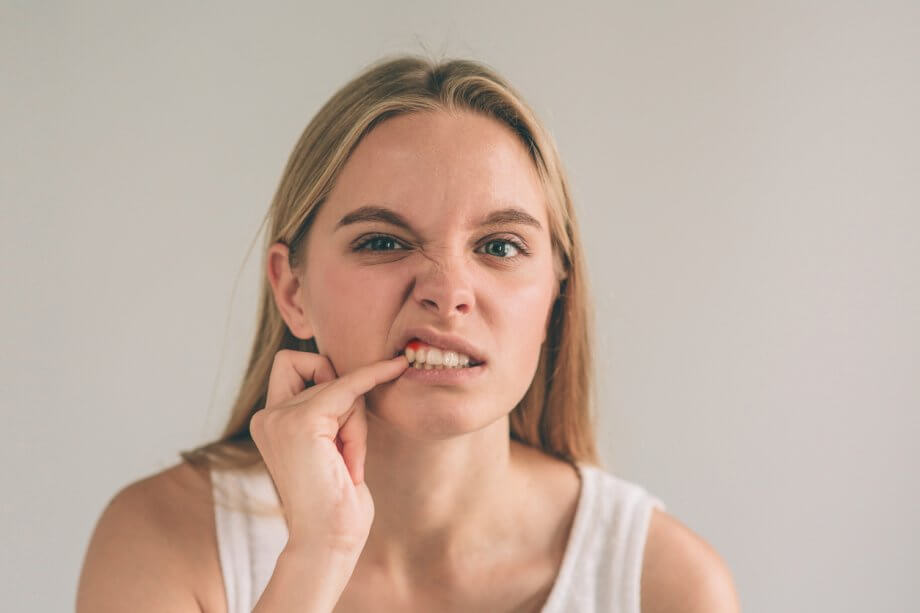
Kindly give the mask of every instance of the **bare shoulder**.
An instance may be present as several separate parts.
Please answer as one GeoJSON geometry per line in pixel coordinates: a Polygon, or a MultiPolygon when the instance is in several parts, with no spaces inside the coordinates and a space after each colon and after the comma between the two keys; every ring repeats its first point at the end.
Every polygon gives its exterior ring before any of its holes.
{"type": "Polygon", "coordinates": [[[656,508],[651,516],[643,563],[641,586],[641,613],[737,613],[740,608],[731,573],[719,554],[705,541],[673,516],[656,508]]]}
{"type": "Polygon", "coordinates": [[[197,612],[214,609],[214,597],[222,597],[222,584],[214,586],[215,576],[220,581],[209,474],[184,462],[123,487],[109,502],[97,522],[84,559],[77,596],[77,611],[159,611],[163,610],[197,612]]]}

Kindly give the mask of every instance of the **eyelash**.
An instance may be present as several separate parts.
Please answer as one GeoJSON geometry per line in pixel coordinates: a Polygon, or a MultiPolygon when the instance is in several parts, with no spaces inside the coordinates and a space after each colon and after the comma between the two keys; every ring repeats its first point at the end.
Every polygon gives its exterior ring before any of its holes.
{"type": "MultiPolygon", "coordinates": [[[[530,255],[530,252],[522,242],[516,239],[506,238],[494,238],[483,244],[487,245],[496,242],[505,243],[509,243],[519,251],[518,255],[503,257],[496,256],[499,260],[511,261],[523,256],[530,255]]],[[[363,240],[359,239],[360,242],[352,249],[356,252],[365,251],[365,247],[372,242],[379,239],[388,239],[403,245],[402,241],[388,235],[378,234],[370,236],[363,240]]],[[[384,253],[390,251],[398,251],[394,249],[381,249],[379,250],[366,250],[375,253],[384,253]]]]}

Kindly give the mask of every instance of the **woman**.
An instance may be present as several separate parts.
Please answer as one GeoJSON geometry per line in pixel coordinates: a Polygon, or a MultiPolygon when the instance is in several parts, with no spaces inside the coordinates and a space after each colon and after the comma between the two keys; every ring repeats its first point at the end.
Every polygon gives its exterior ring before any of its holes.
{"type": "Polygon", "coordinates": [[[566,181],[552,140],[517,93],[491,69],[470,61],[433,62],[402,56],[373,65],[334,95],[309,124],[291,155],[273,202],[258,330],[241,391],[222,439],[183,455],[185,462],[119,491],[101,517],[86,556],[78,596],[78,611],[194,611],[734,611],[738,608],[730,574],[716,552],[674,518],[645,490],[598,468],[589,407],[592,365],[584,262],[566,181]]]}

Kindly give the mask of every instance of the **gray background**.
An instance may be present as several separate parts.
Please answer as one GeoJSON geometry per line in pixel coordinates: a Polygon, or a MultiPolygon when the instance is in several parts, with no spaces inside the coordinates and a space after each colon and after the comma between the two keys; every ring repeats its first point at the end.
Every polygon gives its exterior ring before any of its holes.
{"type": "Polygon", "coordinates": [[[107,501],[125,484],[177,462],[177,452],[213,437],[224,420],[252,338],[260,252],[247,253],[295,140],[322,102],[367,63],[387,53],[404,51],[474,57],[495,67],[522,91],[554,133],[571,177],[597,303],[601,442],[609,470],[646,486],[721,553],[734,572],[744,611],[904,611],[914,607],[918,554],[917,410],[920,406],[920,121],[920,8],[912,2],[781,2],[439,3],[392,1],[362,5],[96,2],[3,2],[0,22],[2,209],[0,231],[3,420],[0,600],[4,609],[44,611],[72,609],[79,568],[94,523],[107,501]]]}

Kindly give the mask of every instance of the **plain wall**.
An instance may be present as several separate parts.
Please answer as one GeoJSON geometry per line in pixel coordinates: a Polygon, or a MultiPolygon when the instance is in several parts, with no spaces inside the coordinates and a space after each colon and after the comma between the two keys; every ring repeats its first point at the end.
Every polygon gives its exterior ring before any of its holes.
{"type": "Polygon", "coordinates": [[[601,443],[608,470],[643,485],[719,551],[732,569],[745,611],[904,611],[911,607],[920,560],[918,469],[920,389],[920,9],[915,2],[532,2],[240,3],[5,2],[0,17],[2,210],[0,229],[3,413],[0,602],[5,610],[72,610],[79,570],[93,526],[106,503],[124,485],[176,463],[179,451],[213,438],[226,418],[254,330],[262,237],[246,257],[295,141],[320,104],[368,63],[396,51],[470,57],[494,66],[522,91],[554,134],[570,176],[596,300],[601,443]]]}

